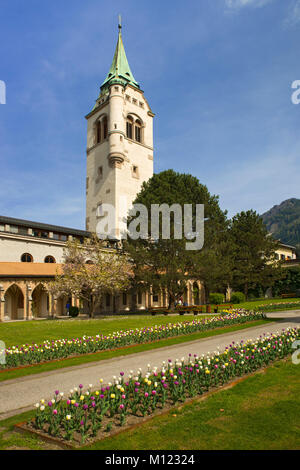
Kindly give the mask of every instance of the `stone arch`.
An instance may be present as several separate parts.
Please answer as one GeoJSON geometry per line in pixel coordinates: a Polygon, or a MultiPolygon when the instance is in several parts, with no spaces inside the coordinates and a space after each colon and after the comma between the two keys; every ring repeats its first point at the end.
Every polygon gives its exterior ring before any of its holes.
{"type": "Polygon", "coordinates": [[[126,137],[136,141],[137,142],[142,143],[143,141],[143,132],[144,124],[142,119],[137,114],[133,113],[129,113],[127,116],[126,121],[126,137]]]}
{"type": "Polygon", "coordinates": [[[143,119],[137,114],[133,112],[129,112],[127,115],[127,117],[131,117],[134,121],[135,122],[136,120],[140,121],[140,122],[142,126],[142,127],[146,127],[145,126],[143,119]]]}
{"type": "Polygon", "coordinates": [[[72,304],[72,297],[67,296],[63,294],[60,294],[56,299],[56,316],[64,316],[68,315],[67,306],[68,302],[71,306],[72,304]]]}
{"type": "Polygon", "coordinates": [[[32,301],[31,306],[32,316],[35,318],[45,318],[49,316],[50,311],[50,300],[49,293],[46,288],[44,284],[40,283],[36,285],[32,291],[32,296],[31,294],[32,301]]]}
{"type": "Polygon", "coordinates": [[[108,118],[106,113],[102,113],[104,114],[99,115],[97,119],[95,120],[93,125],[94,135],[94,143],[97,144],[101,143],[101,142],[107,138],[108,134],[108,118]]]}
{"type": "Polygon", "coordinates": [[[7,289],[4,295],[5,302],[4,311],[4,320],[7,321],[13,320],[24,319],[24,305],[25,303],[24,294],[22,290],[18,285],[14,283],[7,289]]]}

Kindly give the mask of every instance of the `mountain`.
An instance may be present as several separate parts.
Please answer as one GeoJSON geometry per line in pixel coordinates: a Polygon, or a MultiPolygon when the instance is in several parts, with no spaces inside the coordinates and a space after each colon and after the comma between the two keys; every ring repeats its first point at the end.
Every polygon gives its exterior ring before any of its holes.
{"type": "Polygon", "coordinates": [[[292,198],[282,202],[281,204],[275,206],[261,216],[268,229],[272,233],[274,237],[278,239],[284,243],[296,246],[298,253],[300,252],[300,199],[292,198]]]}

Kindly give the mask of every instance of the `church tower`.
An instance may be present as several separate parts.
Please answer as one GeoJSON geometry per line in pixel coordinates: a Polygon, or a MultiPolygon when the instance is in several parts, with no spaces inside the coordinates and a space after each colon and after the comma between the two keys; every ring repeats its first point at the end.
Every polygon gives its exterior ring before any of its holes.
{"type": "Polygon", "coordinates": [[[115,208],[115,226],[114,237],[120,239],[121,219],[127,216],[127,209],[131,204],[140,190],[142,183],[153,176],[153,119],[154,115],[138,83],[135,79],[129,66],[122,39],[121,23],[119,25],[118,40],[112,64],[108,74],[100,88],[100,94],[93,109],[86,117],[88,126],[87,135],[87,168],[86,191],[86,230],[95,232],[98,223],[105,215],[103,211],[103,204],[112,204],[115,208]]]}

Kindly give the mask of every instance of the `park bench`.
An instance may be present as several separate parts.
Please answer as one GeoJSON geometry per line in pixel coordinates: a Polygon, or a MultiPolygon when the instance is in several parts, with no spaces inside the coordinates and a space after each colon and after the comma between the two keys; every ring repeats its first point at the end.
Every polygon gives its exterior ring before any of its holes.
{"type": "Polygon", "coordinates": [[[183,316],[185,313],[193,313],[195,316],[199,314],[206,313],[218,313],[219,309],[230,308],[234,306],[226,304],[214,305],[214,312],[212,312],[212,307],[209,303],[205,305],[195,305],[189,306],[177,305],[173,311],[172,311],[166,307],[153,307],[149,308],[149,312],[154,316],[158,314],[168,315],[170,313],[178,313],[183,316]]]}

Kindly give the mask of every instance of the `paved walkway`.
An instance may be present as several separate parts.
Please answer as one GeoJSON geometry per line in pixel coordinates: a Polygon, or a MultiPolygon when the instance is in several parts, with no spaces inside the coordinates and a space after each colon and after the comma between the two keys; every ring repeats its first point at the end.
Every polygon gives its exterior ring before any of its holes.
{"type": "Polygon", "coordinates": [[[53,397],[54,390],[58,390],[66,394],[73,388],[81,383],[86,387],[93,383],[93,389],[99,389],[99,379],[103,378],[105,384],[111,381],[113,376],[119,376],[120,371],[125,371],[125,378],[132,369],[135,373],[140,367],[144,373],[149,363],[153,366],[160,367],[164,360],[186,357],[190,354],[200,354],[217,351],[218,346],[221,351],[233,341],[238,342],[242,340],[255,339],[260,335],[280,331],[289,327],[300,326],[300,310],[267,314],[271,318],[283,318],[281,323],[276,322],[256,327],[197,340],[134,354],[101,361],[97,363],[92,363],[66,368],[6,381],[0,383],[0,420],[32,408],[34,404],[43,398],[47,400],[53,397]]]}

